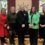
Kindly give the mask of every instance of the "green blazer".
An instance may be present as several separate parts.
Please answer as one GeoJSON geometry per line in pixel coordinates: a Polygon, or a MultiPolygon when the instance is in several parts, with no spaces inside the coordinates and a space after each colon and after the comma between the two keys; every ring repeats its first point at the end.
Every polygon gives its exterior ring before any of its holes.
{"type": "Polygon", "coordinates": [[[35,14],[30,14],[30,13],[28,13],[28,23],[34,25],[32,26],[32,29],[39,29],[39,18],[40,18],[40,14],[37,12],[35,14]],[[33,16],[32,15],[33,15],[33,16]],[[32,17],[31,17],[32,16],[32,17]],[[31,18],[32,18],[32,19],[31,18]]]}

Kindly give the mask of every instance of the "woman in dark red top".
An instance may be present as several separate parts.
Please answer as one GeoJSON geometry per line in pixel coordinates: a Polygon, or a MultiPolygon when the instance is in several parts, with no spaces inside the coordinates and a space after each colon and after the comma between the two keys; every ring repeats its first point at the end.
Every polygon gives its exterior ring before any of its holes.
{"type": "Polygon", "coordinates": [[[7,21],[6,10],[3,8],[2,8],[0,16],[0,39],[2,43],[2,45],[4,45],[3,42],[4,44],[4,40],[5,36],[8,36],[8,32],[6,28],[6,19],[7,21]]]}

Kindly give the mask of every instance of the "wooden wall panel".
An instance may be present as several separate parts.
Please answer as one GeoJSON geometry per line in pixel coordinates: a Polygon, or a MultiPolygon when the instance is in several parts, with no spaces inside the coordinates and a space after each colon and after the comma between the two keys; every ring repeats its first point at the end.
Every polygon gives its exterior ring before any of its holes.
{"type": "Polygon", "coordinates": [[[15,0],[7,0],[8,2],[8,13],[9,11],[11,6],[15,6],[15,0]]]}
{"type": "Polygon", "coordinates": [[[39,7],[39,0],[32,0],[32,5],[36,5],[35,6],[38,11],[39,7]]]}
{"type": "MultiPolygon", "coordinates": [[[[8,12],[11,6],[15,6],[15,4],[18,5],[18,3],[17,4],[15,3],[17,0],[7,0],[8,1],[8,12]]],[[[39,9],[39,0],[32,0],[32,4],[36,6],[36,9],[39,9]]],[[[27,3],[28,2],[28,4],[30,3],[30,6],[29,7],[31,6],[31,2],[28,1],[28,0],[24,0],[24,1],[20,0],[17,1],[22,4],[23,2],[27,3]],[[21,2],[22,1],[22,2],[21,2]]]]}

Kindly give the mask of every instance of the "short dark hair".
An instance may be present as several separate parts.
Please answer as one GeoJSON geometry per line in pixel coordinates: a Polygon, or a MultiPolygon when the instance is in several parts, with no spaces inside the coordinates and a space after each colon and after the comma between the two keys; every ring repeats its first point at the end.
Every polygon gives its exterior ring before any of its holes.
{"type": "Polygon", "coordinates": [[[3,8],[2,7],[1,12],[4,10],[7,11],[5,10],[7,9],[3,8]]]}

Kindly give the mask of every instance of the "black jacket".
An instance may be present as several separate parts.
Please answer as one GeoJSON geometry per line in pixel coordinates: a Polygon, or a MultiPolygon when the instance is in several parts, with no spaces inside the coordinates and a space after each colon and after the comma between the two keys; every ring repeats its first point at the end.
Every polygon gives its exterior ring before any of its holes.
{"type": "Polygon", "coordinates": [[[25,11],[19,11],[17,14],[17,22],[19,25],[26,24],[27,26],[28,22],[28,12],[24,10],[25,11]]]}
{"type": "Polygon", "coordinates": [[[9,13],[7,16],[7,22],[8,24],[12,23],[16,23],[16,14],[14,13],[9,13]]]}
{"type": "MultiPolygon", "coordinates": [[[[45,23],[45,14],[41,14],[40,17],[40,24],[44,25],[45,23]]],[[[45,29],[45,27],[41,27],[40,25],[40,30],[41,30],[45,29]]]]}
{"type": "Polygon", "coordinates": [[[44,25],[45,23],[45,13],[43,16],[41,13],[40,18],[40,24],[44,25]]]}

